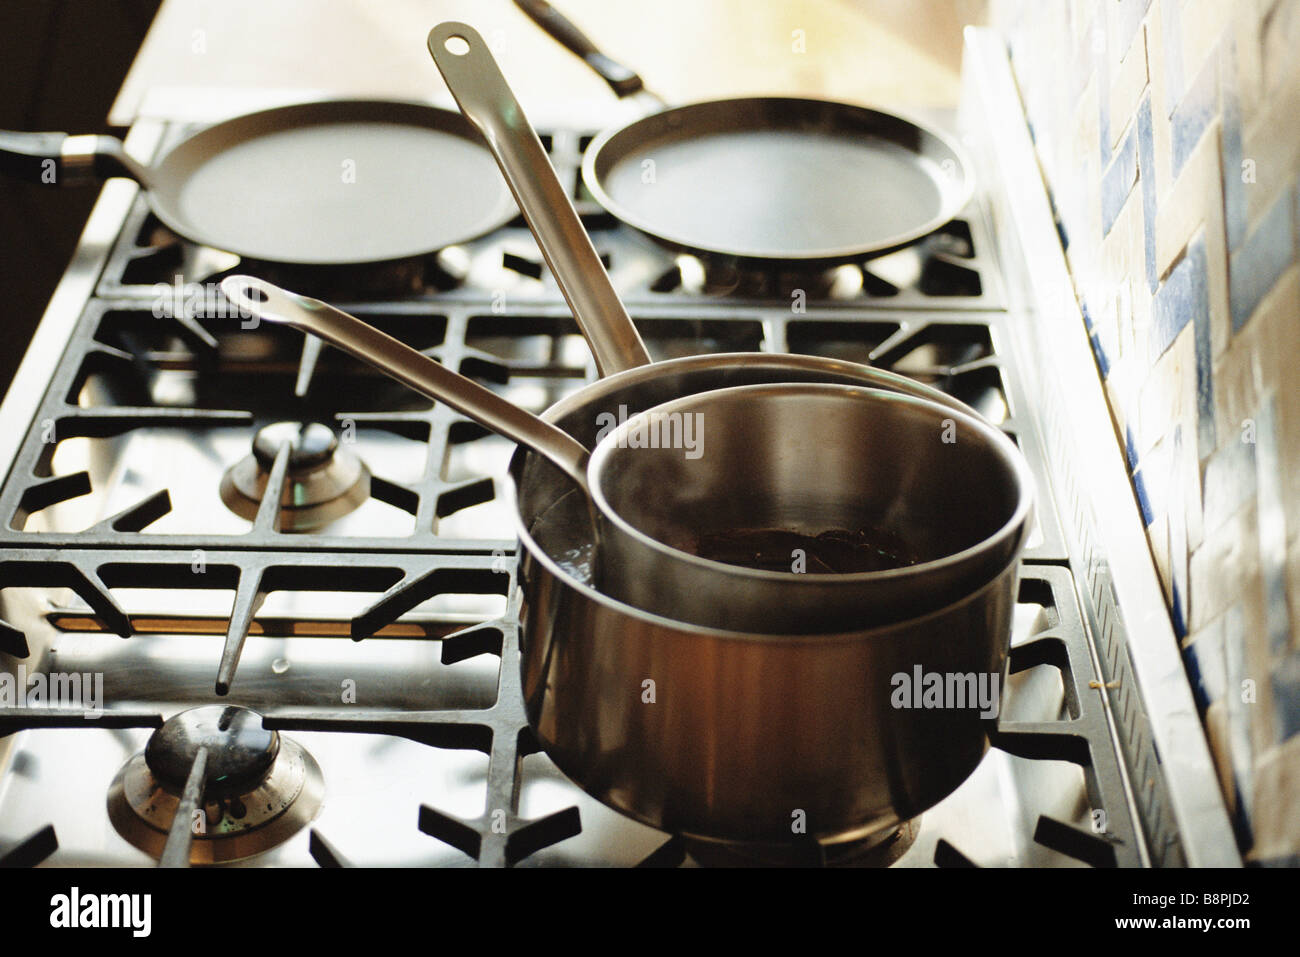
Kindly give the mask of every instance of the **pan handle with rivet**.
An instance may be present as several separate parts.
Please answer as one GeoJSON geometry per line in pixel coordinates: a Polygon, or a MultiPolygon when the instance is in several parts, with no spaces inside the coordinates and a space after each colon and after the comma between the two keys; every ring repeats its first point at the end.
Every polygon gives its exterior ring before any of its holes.
{"type": "Polygon", "coordinates": [[[608,85],[620,99],[644,94],[662,104],[663,100],[646,88],[641,76],[624,64],[615,60],[596,46],[581,29],[556,8],[544,0],[514,0],[515,4],[546,33],[580,59],[608,85]]]}
{"type": "Polygon", "coordinates": [[[245,313],[319,337],[413,389],[464,414],[485,427],[535,451],[563,470],[586,494],[588,487],[586,472],[588,451],[567,433],[533,415],[486,388],[444,367],[438,362],[364,322],[321,301],[298,295],[251,276],[235,275],[221,281],[222,294],[245,313]]]}
{"type": "Polygon", "coordinates": [[[465,117],[482,133],[595,357],[597,368],[602,376],[649,364],[650,358],[637,331],[620,300],[563,186],[559,181],[536,134],[521,109],[481,36],[473,28],[458,22],[444,22],[433,29],[428,36],[428,49],[465,117]]]}
{"type": "Polygon", "coordinates": [[[32,183],[58,185],[73,184],[115,177],[128,177],[146,188],[150,188],[150,172],[126,153],[122,141],[107,135],[71,135],[60,132],[34,132],[0,131],[0,173],[32,183]]]}

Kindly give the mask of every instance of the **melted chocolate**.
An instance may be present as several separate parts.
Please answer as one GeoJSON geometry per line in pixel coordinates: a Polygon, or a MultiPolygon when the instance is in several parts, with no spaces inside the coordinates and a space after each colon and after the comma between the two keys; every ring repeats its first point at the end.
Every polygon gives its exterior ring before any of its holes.
{"type": "Polygon", "coordinates": [[[705,534],[694,543],[693,552],[701,557],[728,564],[763,570],[795,572],[795,550],[802,550],[805,557],[803,571],[810,574],[845,574],[882,571],[910,566],[920,561],[897,535],[873,529],[868,531],[828,530],[814,536],[783,529],[735,529],[705,534]]]}

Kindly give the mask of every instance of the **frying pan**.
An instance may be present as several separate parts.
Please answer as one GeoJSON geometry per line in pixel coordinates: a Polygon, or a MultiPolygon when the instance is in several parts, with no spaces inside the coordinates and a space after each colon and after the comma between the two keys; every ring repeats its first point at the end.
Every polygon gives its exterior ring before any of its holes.
{"type": "MultiPolygon", "coordinates": [[[[874,428],[861,418],[862,402],[818,406],[823,419],[791,417],[774,394],[751,407],[712,403],[710,411],[676,412],[704,419],[719,448],[696,467],[676,449],[596,447],[591,464],[546,453],[596,501],[596,528],[601,532],[600,587],[634,606],[656,612],[672,608],[676,618],[696,624],[779,632],[823,632],[854,622],[895,620],[981,585],[1019,551],[1027,532],[1032,482],[1022,458],[1005,435],[973,415],[919,399],[933,414],[926,426],[885,403],[874,428]],[[711,533],[717,540],[746,525],[815,538],[825,532],[913,537],[916,549],[900,566],[881,570],[850,563],[829,574],[808,574],[794,562],[758,569],[711,558],[691,533],[711,533]],[[962,434],[959,440],[940,444],[944,422],[962,434]]],[[[645,350],[530,125],[480,35],[462,23],[442,23],[429,34],[429,50],[464,115],[482,132],[582,328],[625,329],[615,367],[638,366],[645,350]]],[[[348,349],[338,338],[304,325],[304,329],[348,349]]]]}
{"type": "MultiPolygon", "coordinates": [[[[587,148],[582,167],[584,182],[597,201],[614,216],[668,246],[694,253],[758,262],[799,262],[810,265],[862,260],[897,250],[931,233],[955,217],[972,195],[971,164],[956,143],[913,119],[856,105],[817,99],[767,96],[705,101],[658,110],[627,125],[601,133],[587,148]]],[[[548,33],[595,70],[620,97],[647,94],[636,73],[605,55],[573,24],[545,0],[516,0],[517,5],[548,33]]]]}
{"type": "Polygon", "coordinates": [[[373,263],[424,254],[483,235],[509,221],[517,212],[491,158],[465,120],[455,112],[407,101],[346,100],[296,104],[244,115],[215,124],[182,141],[150,168],[132,159],[114,137],[0,131],[0,171],[33,181],[59,183],[124,175],[142,184],[153,212],[169,228],[186,239],[252,259],[300,265],[339,265],[373,263]]]}

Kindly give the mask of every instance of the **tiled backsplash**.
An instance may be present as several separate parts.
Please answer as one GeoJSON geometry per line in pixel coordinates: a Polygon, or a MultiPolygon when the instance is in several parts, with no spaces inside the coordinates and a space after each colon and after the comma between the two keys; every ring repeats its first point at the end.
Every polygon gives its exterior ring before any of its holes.
{"type": "Polygon", "coordinates": [[[1135,490],[1243,850],[1255,861],[1300,860],[1300,463],[1300,55],[1300,0],[994,0],[989,20],[1006,37],[1043,169],[1059,216],[1071,270],[1118,428],[1125,438],[1135,490]]]}

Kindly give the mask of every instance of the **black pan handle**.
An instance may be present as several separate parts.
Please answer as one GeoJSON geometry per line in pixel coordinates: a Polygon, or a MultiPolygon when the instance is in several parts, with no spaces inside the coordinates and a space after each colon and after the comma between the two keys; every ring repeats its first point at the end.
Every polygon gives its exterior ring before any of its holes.
{"type": "Polygon", "coordinates": [[[0,173],[34,183],[56,185],[74,184],[114,177],[127,177],[147,186],[148,171],[126,154],[123,143],[114,137],[103,135],[71,135],[60,132],[30,132],[0,131],[0,173]]]}
{"type": "Polygon", "coordinates": [[[514,0],[515,4],[548,34],[580,59],[607,83],[618,97],[623,98],[634,95],[645,89],[642,79],[637,73],[600,51],[590,39],[567,17],[545,0],[514,0]]]}

